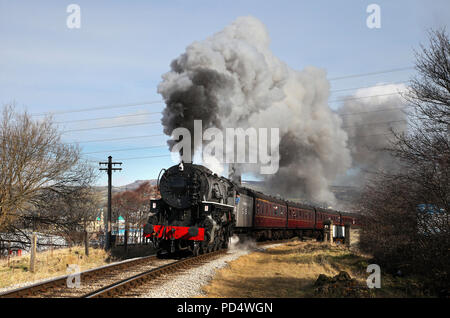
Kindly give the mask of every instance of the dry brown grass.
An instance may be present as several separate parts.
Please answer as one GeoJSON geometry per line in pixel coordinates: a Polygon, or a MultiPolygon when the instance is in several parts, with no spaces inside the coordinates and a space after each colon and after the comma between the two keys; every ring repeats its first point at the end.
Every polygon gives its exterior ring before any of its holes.
{"type": "Polygon", "coordinates": [[[344,247],[332,246],[325,243],[293,241],[284,245],[246,255],[232,262],[226,267],[217,272],[215,277],[204,289],[208,297],[240,297],[244,298],[267,297],[281,297],[286,298],[311,297],[315,296],[313,286],[319,274],[335,275],[344,270],[364,285],[367,278],[366,270],[368,257],[354,254],[344,247]]]}
{"type": "Polygon", "coordinates": [[[84,247],[72,247],[70,250],[69,248],[37,253],[36,264],[36,270],[33,274],[29,271],[30,259],[29,255],[18,257],[11,257],[9,267],[7,260],[2,259],[0,262],[0,288],[3,288],[26,282],[44,279],[63,275],[67,275],[67,265],[73,264],[77,264],[81,270],[85,270],[107,264],[108,254],[103,250],[90,248],[88,258],[84,252],[84,247]]]}

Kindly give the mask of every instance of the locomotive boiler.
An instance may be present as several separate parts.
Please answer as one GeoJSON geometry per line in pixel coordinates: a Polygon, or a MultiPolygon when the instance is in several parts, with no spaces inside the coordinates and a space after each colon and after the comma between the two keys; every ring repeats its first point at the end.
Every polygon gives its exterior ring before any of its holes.
{"type": "Polygon", "coordinates": [[[204,166],[183,162],[166,170],[162,170],[158,179],[158,188],[161,195],[161,199],[150,201],[150,216],[148,222],[144,227],[144,236],[152,242],[158,250],[158,254],[173,253],[180,251],[188,251],[195,255],[201,254],[227,247],[235,222],[234,207],[236,195],[235,185],[227,179],[218,176],[204,166]]]}

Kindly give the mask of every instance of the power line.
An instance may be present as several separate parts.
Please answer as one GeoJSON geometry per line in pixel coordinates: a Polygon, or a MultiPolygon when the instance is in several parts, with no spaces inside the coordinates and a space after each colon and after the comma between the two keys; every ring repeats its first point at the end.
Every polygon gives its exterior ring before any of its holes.
{"type": "Polygon", "coordinates": [[[329,78],[330,81],[337,80],[352,78],[360,77],[369,76],[375,75],[388,73],[397,72],[401,71],[414,69],[414,67],[404,67],[402,68],[398,68],[380,71],[367,73],[357,74],[343,76],[331,78],[329,78]]]}
{"type": "MultiPolygon", "coordinates": [[[[113,128],[136,126],[145,125],[156,124],[160,123],[159,121],[157,122],[136,123],[131,124],[127,124],[111,126],[101,127],[88,128],[78,129],[67,130],[62,133],[64,134],[70,132],[86,131],[113,128]]],[[[393,93],[374,95],[357,97],[353,98],[349,98],[332,100],[329,102],[345,101],[352,100],[365,99],[363,98],[379,97],[384,96],[397,95],[401,93],[402,92],[395,92],[397,93],[393,93]]],[[[375,111],[379,111],[381,110],[377,110],[375,111]]]]}
{"type": "Polygon", "coordinates": [[[340,92],[343,91],[356,90],[368,88],[379,87],[392,85],[403,84],[408,83],[408,81],[401,81],[397,82],[394,82],[390,83],[373,85],[369,86],[357,87],[351,88],[347,88],[334,90],[330,90],[330,93],[340,92]]]}
{"type": "Polygon", "coordinates": [[[89,128],[81,129],[67,130],[62,133],[63,134],[70,132],[86,131],[93,130],[105,129],[112,128],[126,127],[130,126],[149,125],[156,124],[160,124],[159,120],[158,122],[151,122],[139,123],[127,124],[111,126],[101,127],[89,128]]]}
{"type": "Polygon", "coordinates": [[[397,120],[393,121],[381,122],[368,123],[356,125],[343,126],[340,128],[346,128],[357,127],[371,125],[376,125],[385,124],[394,123],[407,122],[407,120],[397,120]]]}
{"type": "MultiPolygon", "coordinates": [[[[83,155],[93,154],[100,153],[112,152],[131,151],[140,150],[158,148],[166,147],[169,145],[166,144],[162,145],[156,145],[144,147],[132,148],[112,149],[90,152],[84,152],[83,155]]],[[[394,123],[407,122],[407,120],[397,120],[393,121],[379,122],[360,124],[361,125],[353,125],[343,126],[340,128],[347,128],[363,126],[370,125],[378,125],[394,123]]],[[[163,134],[160,135],[163,136],[163,134]]],[[[132,138],[134,137],[129,137],[132,138]]]]}
{"type": "MultiPolygon", "coordinates": [[[[97,153],[115,152],[124,151],[129,151],[140,150],[156,148],[167,147],[167,145],[156,145],[152,146],[144,147],[133,148],[115,149],[109,150],[99,151],[84,153],[82,154],[85,155],[97,153]]],[[[396,120],[394,121],[380,122],[368,123],[357,125],[342,126],[341,128],[346,128],[362,126],[373,125],[387,124],[394,123],[407,122],[407,120],[396,120]]],[[[159,157],[170,156],[168,155],[157,155],[153,156],[148,156],[142,157],[128,158],[118,159],[121,160],[129,160],[133,159],[150,158],[159,157]]],[[[351,136],[348,138],[365,137],[383,135],[388,135],[393,133],[390,132],[388,133],[377,134],[367,135],[359,135],[351,136]]]]}
{"type": "Polygon", "coordinates": [[[347,116],[360,114],[365,113],[379,112],[386,111],[396,111],[407,108],[412,107],[410,106],[405,106],[403,107],[394,108],[380,109],[367,111],[355,112],[346,113],[340,114],[342,113],[336,113],[340,116],[347,116]]]}
{"type": "Polygon", "coordinates": [[[349,136],[349,139],[353,139],[359,137],[367,137],[376,136],[391,135],[394,133],[392,132],[390,132],[388,133],[373,134],[367,135],[361,135],[349,136]]]}
{"type": "MultiPolygon", "coordinates": [[[[331,100],[328,102],[335,102],[342,101],[355,100],[367,98],[378,97],[396,95],[403,93],[401,92],[397,92],[393,93],[381,94],[376,95],[372,95],[356,97],[346,98],[331,100]]],[[[111,128],[127,126],[140,125],[147,124],[145,123],[138,123],[134,124],[130,124],[115,126],[105,127],[101,127],[82,129],[64,131],[66,132],[79,131],[95,129],[100,129],[111,128]]],[[[82,121],[92,120],[103,119],[109,119],[121,117],[133,116],[137,116],[139,114],[135,114],[131,115],[127,115],[115,117],[110,117],[91,119],[79,120],[82,121]]],[[[147,114],[154,114],[163,113],[161,112],[154,112],[150,113],[147,114]]],[[[151,122],[148,124],[161,123],[159,122],[151,122]]]]}
{"type": "Polygon", "coordinates": [[[84,155],[91,154],[99,153],[112,152],[130,151],[148,149],[166,147],[168,147],[167,143],[166,145],[158,145],[143,147],[135,148],[117,149],[100,151],[90,152],[83,153],[84,155]]]}
{"type": "Polygon", "coordinates": [[[80,141],[66,142],[67,144],[82,143],[102,142],[114,141],[121,140],[134,139],[147,138],[154,137],[165,136],[165,134],[155,134],[153,135],[134,136],[128,137],[113,138],[107,139],[98,139],[94,140],[80,141]]]}
{"type": "Polygon", "coordinates": [[[331,100],[328,102],[337,102],[342,101],[357,100],[366,98],[377,97],[387,96],[394,95],[398,95],[402,93],[403,92],[396,92],[394,93],[389,93],[385,94],[373,95],[357,97],[344,98],[340,99],[331,100]]]}
{"type": "Polygon", "coordinates": [[[36,113],[30,115],[32,116],[36,116],[55,115],[79,112],[85,112],[99,110],[107,109],[120,108],[138,106],[154,104],[162,103],[164,102],[159,100],[157,101],[148,101],[135,103],[121,104],[112,105],[95,107],[91,107],[87,108],[70,110],[64,111],[56,111],[52,112],[36,113]]]}
{"type": "MultiPolygon", "coordinates": [[[[95,107],[84,108],[64,111],[51,111],[40,113],[32,113],[31,116],[35,116],[56,115],[70,113],[79,112],[83,112],[99,110],[106,109],[120,108],[154,104],[164,103],[164,100],[156,100],[152,101],[147,101],[131,103],[110,105],[95,107]]],[[[387,73],[397,72],[407,70],[414,69],[414,67],[405,67],[399,68],[391,69],[380,71],[365,73],[355,74],[337,77],[327,79],[331,81],[349,78],[361,77],[387,73]]]]}
{"type": "Polygon", "coordinates": [[[169,155],[159,155],[147,156],[139,157],[127,158],[117,159],[120,160],[124,160],[122,161],[129,160],[146,159],[152,158],[167,157],[171,157],[171,154],[167,154],[169,155]]]}
{"type": "Polygon", "coordinates": [[[71,120],[67,121],[55,122],[57,124],[71,123],[78,122],[93,121],[98,120],[115,119],[127,117],[131,117],[140,116],[157,114],[161,114],[161,112],[148,112],[144,113],[135,114],[125,115],[121,115],[110,117],[95,118],[89,119],[71,120]]]}

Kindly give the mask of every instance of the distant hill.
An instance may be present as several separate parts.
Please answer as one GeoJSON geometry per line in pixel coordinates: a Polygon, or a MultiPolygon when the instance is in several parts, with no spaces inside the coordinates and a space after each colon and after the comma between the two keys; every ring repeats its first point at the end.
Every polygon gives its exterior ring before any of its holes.
{"type": "MultiPolygon", "coordinates": [[[[126,191],[133,190],[137,189],[140,185],[146,182],[149,182],[152,186],[156,185],[157,181],[156,179],[152,179],[150,180],[137,180],[132,183],[126,185],[120,186],[113,186],[112,189],[112,193],[116,193],[126,191]]],[[[96,189],[101,192],[105,191],[106,192],[108,187],[106,186],[97,186],[96,189]]]]}

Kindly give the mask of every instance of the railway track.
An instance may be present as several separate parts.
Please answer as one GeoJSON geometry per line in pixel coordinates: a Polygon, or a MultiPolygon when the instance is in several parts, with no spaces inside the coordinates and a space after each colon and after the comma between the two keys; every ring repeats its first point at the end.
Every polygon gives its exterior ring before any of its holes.
{"type": "MultiPolygon", "coordinates": [[[[184,270],[187,270],[193,267],[199,266],[207,262],[227,253],[228,249],[222,249],[217,251],[193,257],[186,258],[172,263],[161,266],[120,281],[118,281],[108,286],[106,286],[96,291],[83,295],[83,298],[102,298],[125,297],[134,297],[136,288],[141,290],[136,293],[141,294],[146,290],[145,285],[150,284],[150,288],[159,282],[155,281],[162,276],[167,281],[167,275],[174,274],[184,270]]],[[[257,246],[284,243],[289,241],[287,240],[279,240],[277,241],[266,241],[257,243],[257,246]]]]}
{"type": "MultiPolygon", "coordinates": [[[[200,265],[228,252],[224,249],[194,257],[184,258],[180,260],[163,259],[159,259],[154,255],[104,266],[79,273],[80,275],[81,286],[76,288],[68,288],[67,283],[68,275],[48,280],[24,287],[0,293],[0,298],[22,298],[26,297],[47,298],[58,297],[89,298],[119,297],[122,295],[128,293],[139,286],[154,282],[159,278],[168,275],[200,265]]],[[[269,241],[258,243],[258,245],[276,244],[286,242],[284,239],[280,241],[269,241]]]]}
{"type": "Polygon", "coordinates": [[[181,270],[185,270],[195,266],[201,265],[209,260],[226,253],[228,250],[221,250],[205,254],[194,257],[190,257],[152,269],[134,276],[117,282],[90,293],[83,295],[83,298],[93,298],[116,297],[120,297],[122,294],[134,289],[139,286],[153,281],[160,276],[175,273],[181,270]]]}
{"type": "Polygon", "coordinates": [[[110,284],[111,282],[138,274],[139,273],[174,261],[172,260],[160,260],[154,255],[143,257],[111,264],[78,273],[80,276],[81,286],[77,288],[69,288],[67,282],[70,275],[66,275],[36,283],[31,285],[7,291],[0,294],[0,298],[47,297],[79,297],[89,292],[110,284]]]}

